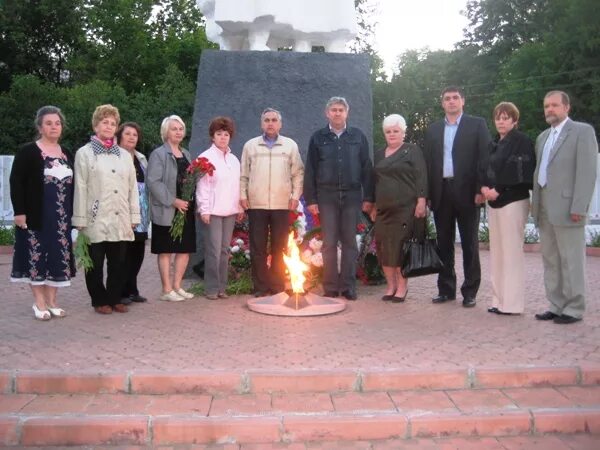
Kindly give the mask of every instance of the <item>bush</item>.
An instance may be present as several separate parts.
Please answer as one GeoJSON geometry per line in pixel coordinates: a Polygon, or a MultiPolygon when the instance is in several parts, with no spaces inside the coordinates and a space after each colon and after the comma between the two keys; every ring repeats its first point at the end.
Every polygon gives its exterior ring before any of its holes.
{"type": "Polygon", "coordinates": [[[539,241],[539,234],[535,228],[529,228],[525,230],[524,239],[524,243],[528,244],[532,244],[540,242],[539,241]]]}
{"type": "Polygon", "coordinates": [[[10,246],[14,245],[15,239],[15,229],[14,225],[12,226],[5,225],[4,220],[0,221],[0,246],[10,246]]]}
{"type": "Polygon", "coordinates": [[[489,231],[488,224],[486,223],[481,223],[479,227],[478,238],[479,242],[489,243],[489,231]]]}
{"type": "Polygon", "coordinates": [[[589,242],[587,245],[590,247],[600,247],[600,231],[593,229],[592,228],[589,232],[589,242]]]}

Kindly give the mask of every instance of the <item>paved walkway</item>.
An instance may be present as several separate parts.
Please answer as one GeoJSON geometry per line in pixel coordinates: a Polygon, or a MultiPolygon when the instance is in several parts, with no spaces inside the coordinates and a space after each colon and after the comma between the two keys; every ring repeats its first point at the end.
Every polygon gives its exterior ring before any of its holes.
{"type": "Polygon", "coordinates": [[[0,272],[1,312],[0,369],[46,369],[64,371],[96,371],[151,370],[180,371],[206,369],[240,370],[251,369],[322,369],[347,368],[442,369],[501,366],[571,366],[585,364],[600,364],[600,307],[597,294],[600,290],[600,258],[587,257],[588,309],[584,321],[568,326],[535,321],[532,314],[546,309],[543,291],[541,255],[526,254],[527,305],[525,315],[517,317],[491,315],[486,311],[490,297],[487,251],[481,251],[483,280],[476,308],[464,310],[459,301],[434,306],[429,299],[436,293],[435,276],[411,280],[407,302],[403,304],[389,304],[378,300],[383,292],[383,286],[360,286],[359,301],[350,303],[345,311],[333,316],[310,318],[283,318],[266,316],[251,312],[245,306],[248,295],[215,301],[199,298],[176,304],[157,301],[160,285],[154,256],[148,253],[140,278],[143,294],[152,300],[147,304],[133,305],[129,314],[98,315],[93,311],[81,274],[74,281],[73,286],[59,291],[59,302],[68,312],[68,317],[44,322],[35,321],[31,310],[32,298],[28,286],[8,282],[12,257],[0,255],[0,272]]]}

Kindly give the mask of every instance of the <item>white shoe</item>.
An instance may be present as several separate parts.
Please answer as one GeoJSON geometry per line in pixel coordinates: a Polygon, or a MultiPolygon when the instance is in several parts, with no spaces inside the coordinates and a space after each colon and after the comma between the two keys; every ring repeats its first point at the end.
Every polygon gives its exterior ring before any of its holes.
{"type": "Polygon", "coordinates": [[[186,291],[182,288],[180,288],[176,291],[175,291],[178,295],[186,299],[189,299],[194,298],[195,295],[191,293],[186,291]]]}
{"type": "Polygon", "coordinates": [[[51,313],[47,310],[40,310],[35,303],[32,307],[32,308],[34,312],[36,320],[47,321],[51,319],[51,313]]]}
{"type": "Polygon", "coordinates": [[[179,295],[173,290],[168,293],[164,293],[158,298],[161,300],[165,301],[178,302],[183,301],[186,299],[185,298],[179,295]]]}

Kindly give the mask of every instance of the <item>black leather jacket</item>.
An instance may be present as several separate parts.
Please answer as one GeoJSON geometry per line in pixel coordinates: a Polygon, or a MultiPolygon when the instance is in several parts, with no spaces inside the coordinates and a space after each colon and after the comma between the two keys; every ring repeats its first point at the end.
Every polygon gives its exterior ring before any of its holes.
{"type": "Polygon", "coordinates": [[[358,128],[348,127],[338,138],[327,125],[313,134],[310,140],[305,168],[304,193],[306,204],[318,204],[319,192],[344,191],[358,191],[362,189],[363,201],[374,202],[372,162],[369,155],[369,146],[365,135],[358,128]]]}

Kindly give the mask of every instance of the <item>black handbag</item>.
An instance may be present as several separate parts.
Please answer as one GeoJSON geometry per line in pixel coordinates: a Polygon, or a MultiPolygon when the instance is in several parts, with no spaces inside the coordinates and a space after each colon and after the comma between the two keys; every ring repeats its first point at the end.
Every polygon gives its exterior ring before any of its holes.
{"type": "Polygon", "coordinates": [[[415,221],[412,238],[404,242],[402,249],[402,257],[401,272],[403,277],[408,278],[428,275],[438,273],[442,270],[443,264],[439,256],[436,240],[427,237],[425,223],[425,219],[417,219],[415,221]]]}

